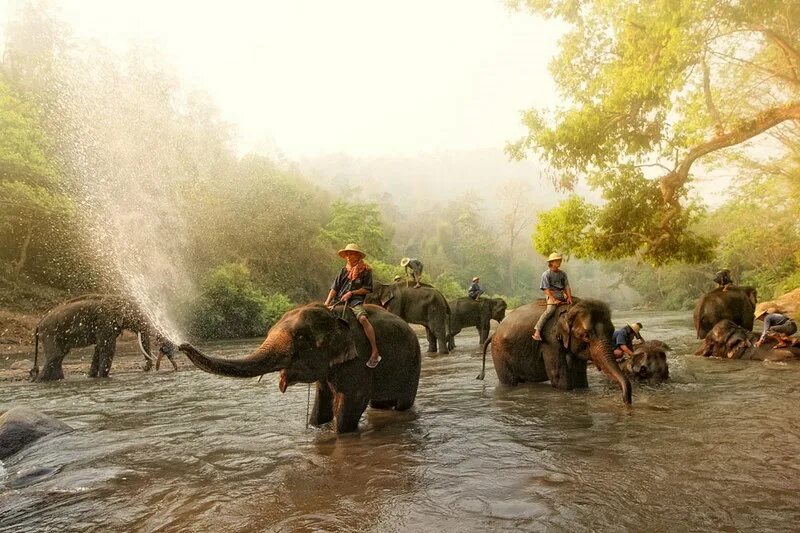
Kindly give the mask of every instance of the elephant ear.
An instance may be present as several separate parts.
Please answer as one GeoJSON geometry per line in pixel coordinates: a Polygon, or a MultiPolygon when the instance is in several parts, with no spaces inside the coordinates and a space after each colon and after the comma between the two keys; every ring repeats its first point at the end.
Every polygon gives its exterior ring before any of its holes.
{"type": "Polygon", "coordinates": [[[574,319],[574,314],[568,311],[559,315],[557,325],[557,337],[561,342],[565,350],[568,349],[572,332],[572,327],[574,319]]]}
{"type": "Polygon", "coordinates": [[[394,298],[394,291],[391,289],[388,289],[384,290],[381,296],[380,303],[381,301],[381,306],[384,307],[394,298]]]}
{"type": "Polygon", "coordinates": [[[330,335],[329,340],[329,367],[335,366],[358,357],[358,352],[351,334],[351,328],[348,322],[342,319],[337,319],[336,328],[330,335]]]}

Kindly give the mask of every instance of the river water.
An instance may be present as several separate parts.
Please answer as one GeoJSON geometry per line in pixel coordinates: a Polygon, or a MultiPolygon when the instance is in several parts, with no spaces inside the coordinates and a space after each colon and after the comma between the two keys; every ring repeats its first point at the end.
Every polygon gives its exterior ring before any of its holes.
{"type": "MultiPolygon", "coordinates": [[[[460,334],[457,351],[449,356],[425,357],[416,407],[407,413],[367,411],[359,434],[338,436],[329,429],[306,428],[307,388],[299,384],[280,395],[275,374],[260,382],[212,376],[199,371],[154,374],[126,373],[103,381],[77,376],[56,384],[1,383],[0,411],[17,404],[30,405],[75,427],[74,433],[41,441],[7,460],[0,472],[0,531],[430,531],[543,530],[582,531],[613,530],[787,530],[797,528],[800,515],[800,365],[701,359],[690,354],[697,345],[686,313],[615,314],[615,323],[636,319],[644,322],[646,337],[670,343],[671,383],[654,387],[634,386],[634,408],[623,407],[619,390],[590,367],[590,391],[558,393],[547,384],[500,387],[490,361],[485,382],[475,380],[480,364],[475,333],[460,334]]],[[[229,356],[245,354],[261,340],[205,344],[208,351],[229,356]]]]}

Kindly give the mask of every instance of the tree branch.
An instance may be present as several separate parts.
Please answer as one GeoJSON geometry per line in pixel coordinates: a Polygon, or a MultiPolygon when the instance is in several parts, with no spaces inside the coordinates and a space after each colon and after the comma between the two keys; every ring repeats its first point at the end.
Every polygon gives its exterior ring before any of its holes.
{"type": "Polygon", "coordinates": [[[675,170],[661,178],[660,183],[662,198],[667,207],[660,224],[661,235],[651,243],[653,248],[657,248],[672,237],[670,223],[680,212],[679,191],[688,181],[691,168],[694,162],[703,156],[721,149],[740,144],[788,120],[800,120],[800,100],[764,111],[751,120],[743,123],[731,131],[722,135],[718,135],[711,139],[692,148],[686,156],[680,161],[675,170]]]}
{"type": "Polygon", "coordinates": [[[797,67],[800,65],[800,53],[795,49],[781,36],[771,29],[764,27],[756,27],[755,30],[761,32],[776,44],[782,51],[786,57],[792,71],[794,79],[799,80],[797,67]]]}
{"type": "Polygon", "coordinates": [[[720,114],[714,103],[711,92],[710,75],[710,70],[704,52],[702,59],[703,83],[703,90],[706,106],[715,126],[715,131],[716,135],[724,135],[724,128],[720,114]]]}

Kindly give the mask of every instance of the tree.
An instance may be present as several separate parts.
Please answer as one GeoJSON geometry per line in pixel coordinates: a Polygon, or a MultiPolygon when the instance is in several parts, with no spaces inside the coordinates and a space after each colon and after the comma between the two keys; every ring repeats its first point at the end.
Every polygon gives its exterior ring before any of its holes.
{"type": "Polygon", "coordinates": [[[743,0],[735,3],[710,0],[529,0],[516,3],[546,17],[563,19],[572,26],[550,68],[567,104],[552,110],[529,110],[522,118],[530,133],[507,149],[517,159],[535,152],[549,167],[555,184],[569,190],[582,180],[602,192],[605,203],[597,212],[585,237],[593,243],[588,249],[593,257],[616,257],[635,254],[656,265],[675,259],[694,261],[707,260],[714,241],[700,237],[693,231],[700,208],[689,196],[695,164],[709,155],[746,142],[785,123],[800,120],[800,25],[800,2],[785,0],[743,0]]]}
{"type": "Polygon", "coordinates": [[[322,240],[329,246],[335,249],[343,248],[347,243],[354,242],[358,244],[372,257],[382,260],[387,260],[390,253],[391,231],[386,226],[377,204],[371,203],[350,203],[344,200],[336,200],[332,205],[331,218],[324,226],[321,236],[322,240]]]}
{"type": "Polygon", "coordinates": [[[3,244],[0,259],[5,262],[13,278],[18,278],[29,262],[31,245],[34,239],[50,226],[68,221],[74,212],[73,202],[60,191],[60,179],[48,154],[49,144],[40,127],[37,108],[31,103],[19,97],[0,75],[0,240],[3,244]]]}
{"type": "Polygon", "coordinates": [[[501,185],[498,189],[497,195],[500,202],[500,212],[502,213],[500,221],[501,229],[507,240],[506,257],[507,262],[506,279],[506,290],[513,294],[516,287],[514,274],[515,270],[515,261],[517,241],[521,233],[529,227],[535,220],[534,206],[531,200],[532,187],[530,182],[521,180],[512,180],[501,185]]]}

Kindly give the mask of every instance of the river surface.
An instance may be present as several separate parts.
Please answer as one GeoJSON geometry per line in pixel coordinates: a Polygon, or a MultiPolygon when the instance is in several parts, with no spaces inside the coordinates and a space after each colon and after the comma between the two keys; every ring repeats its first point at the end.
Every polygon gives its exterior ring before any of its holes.
{"type": "MultiPolygon", "coordinates": [[[[77,376],[55,384],[0,383],[0,411],[18,404],[30,405],[75,427],[75,432],[41,441],[8,459],[0,471],[0,532],[15,531],[448,531],[531,530],[584,531],[793,530],[800,526],[800,365],[701,359],[690,354],[697,345],[687,313],[616,313],[614,322],[643,321],[645,337],[670,343],[671,383],[655,387],[635,386],[633,408],[623,406],[619,390],[591,367],[588,392],[559,392],[544,384],[507,388],[499,385],[489,358],[486,381],[475,380],[481,363],[475,333],[463,332],[456,352],[447,356],[425,356],[416,407],[407,413],[366,411],[359,434],[338,436],[329,429],[306,428],[307,388],[301,384],[280,395],[275,374],[261,381],[223,378],[196,371],[120,374],[104,381],[77,376]]],[[[228,356],[244,355],[261,340],[206,344],[207,351],[228,356]]]]}

